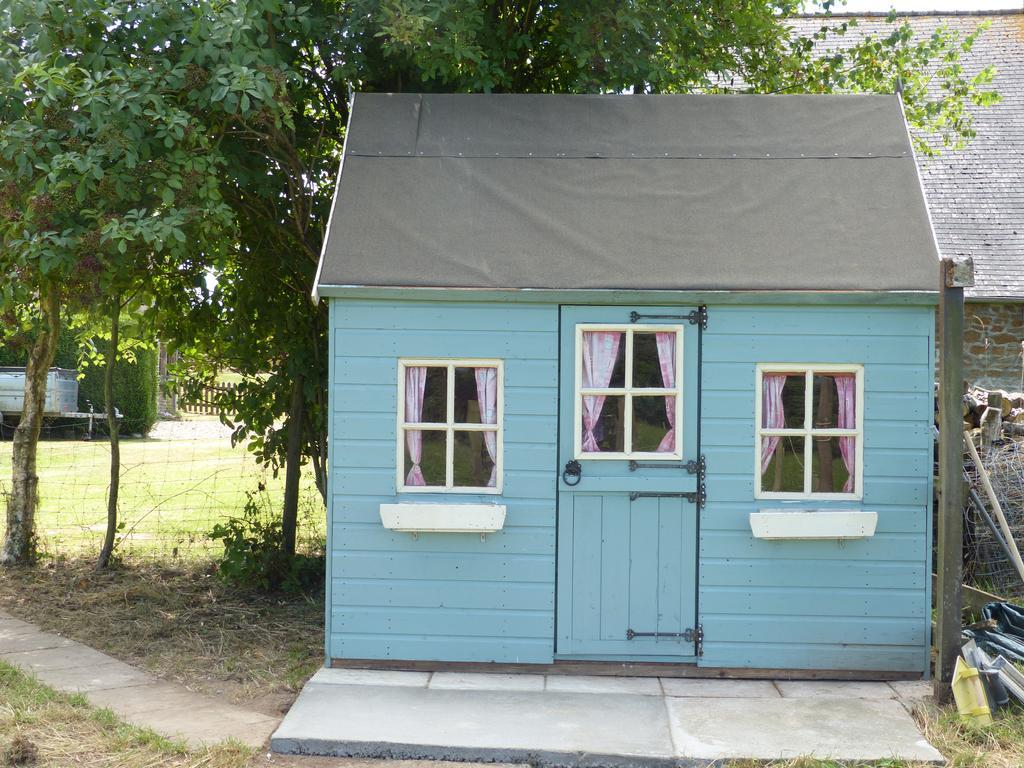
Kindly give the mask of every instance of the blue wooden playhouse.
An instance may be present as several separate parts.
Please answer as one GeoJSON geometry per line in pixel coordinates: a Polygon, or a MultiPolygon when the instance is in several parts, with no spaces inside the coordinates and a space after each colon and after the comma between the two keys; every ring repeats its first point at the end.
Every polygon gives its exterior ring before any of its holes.
{"type": "Polygon", "coordinates": [[[896,96],[573,96],[356,94],[315,294],[330,306],[330,466],[326,656],[335,665],[426,668],[464,664],[604,672],[672,662],[678,674],[920,676],[929,671],[933,357],[938,257],[899,100],[896,96]]]}

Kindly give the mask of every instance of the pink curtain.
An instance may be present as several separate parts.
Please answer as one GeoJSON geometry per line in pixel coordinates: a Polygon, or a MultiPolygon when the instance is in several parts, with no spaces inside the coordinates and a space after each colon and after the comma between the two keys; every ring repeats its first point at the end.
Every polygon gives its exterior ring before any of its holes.
{"type": "MultiPolygon", "coordinates": [[[[583,336],[583,388],[604,388],[609,385],[617,358],[622,332],[584,331],[583,336]]],[[[587,452],[601,452],[595,436],[594,429],[598,422],[605,400],[605,395],[584,395],[583,400],[583,430],[582,451],[587,452]]]]}
{"type": "MultiPolygon", "coordinates": [[[[676,334],[671,332],[655,333],[663,386],[671,389],[676,383],[676,334]]],[[[675,424],[676,398],[674,394],[665,397],[666,414],[670,428],[660,442],[656,452],[672,452],[675,448],[675,424]]]]}
{"type": "MultiPolygon", "coordinates": [[[[762,378],[762,428],[769,429],[780,429],[785,427],[785,415],[783,406],[782,393],[787,378],[787,374],[771,374],[765,373],[762,378]]],[[[761,474],[766,471],[781,439],[780,435],[762,438],[761,455],[761,474]]]]}
{"type": "MultiPolygon", "coordinates": [[[[497,414],[497,370],[493,368],[474,368],[479,409],[482,423],[487,424],[496,424],[497,414]]],[[[496,487],[496,432],[486,430],[483,434],[486,449],[491,460],[494,464],[487,487],[496,487]]]]}
{"type": "MultiPolygon", "coordinates": [[[[837,389],[839,405],[837,426],[841,429],[856,429],[856,378],[854,374],[836,374],[834,377],[837,389]]],[[[856,437],[839,437],[839,447],[848,476],[843,488],[843,492],[848,493],[852,492],[855,480],[856,458],[856,437]]]]}
{"type": "MultiPolygon", "coordinates": [[[[427,369],[426,367],[407,367],[405,382],[405,421],[409,423],[418,423],[422,421],[422,416],[427,369]]],[[[406,486],[423,486],[427,484],[420,468],[423,435],[421,430],[406,430],[406,441],[412,466],[406,478],[406,486]]]]}

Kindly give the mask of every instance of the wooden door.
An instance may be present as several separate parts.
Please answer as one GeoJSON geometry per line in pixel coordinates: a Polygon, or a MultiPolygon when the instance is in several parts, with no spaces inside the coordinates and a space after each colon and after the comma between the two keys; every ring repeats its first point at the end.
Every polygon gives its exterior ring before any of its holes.
{"type": "Polygon", "coordinates": [[[696,620],[697,530],[702,472],[698,451],[699,323],[703,313],[692,308],[566,307],[561,308],[557,633],[556,650],[559,657],[686,661],[696,656],[699,639],[696,620]]]}

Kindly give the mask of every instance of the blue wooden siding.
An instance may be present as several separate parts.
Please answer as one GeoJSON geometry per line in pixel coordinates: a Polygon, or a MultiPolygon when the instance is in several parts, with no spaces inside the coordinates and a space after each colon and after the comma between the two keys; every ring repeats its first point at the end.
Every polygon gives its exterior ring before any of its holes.
{"type": "Polygon", "coordinates": [[[331,300],[331,494],[327,656],[341,658],[548,663],[552,658],[554,638],[556,420],[558,307],[446,302],[381,302],[331,300]],[[505,359],[504,483],[503,496],[454,494],[396,494],[396,456],[397,360],[401,357],[475,357],[505,359]],[[505,530],[492,534],[420,534],[418,538],[382,528],[378,505],[395,501],[504,503],[508,506],[505,530]]]}
{"type": "Polygon", "coordinates": [[[706,636],[702,666],[927,671],[930,611],[929,562],[932,441],[933,339],[934,313],[930,308],[842,307],[713,307],[704,339],[701,448],[708,460],[708,504],[700,518],[699,612],[706,636]],[[754,500],[754,381],[757,362],[860,363],[864,365],[864,501],[860,502],[754,500]],[[880,518],[873,538],[853,541],[763,541],[752,538],[747,515],[759,508],[827,508],[875,510],[880,518]]]}
{"type": "MultiPolygon", "coordinates": [[[[699,551],[699,615],[705,631],[703,666],[926,671],[928,658],[931,431],[934,310],[925,306],[710,306],[710,326],[704,336],[701,441],[709,465],[708,505],[701,515],[699,551]],[[754,368],[760,362],[863,363],[865,371],[864,502],[754,501],[754,368]],[[878,532],[872,539],[846,542],[768,542],[752,539],[747,517],[752,510],[779,508],[863,508],[879,512],[878,532]]],[[[327,653],[338,658],[550,663],[554,644],[558,370],[558,306],[539,303],[475,303],[453,301],[331,300],[331,455],[327,653]],[[505,360],[505,480],[503,496],[395,494],[397,358],[402,357],[499,357],[505,360]],[[485,538],[463,534],[408,535],[382,529],[378,510],[381,502],[434,500],[506,503],[506,529],[485,538]]]]}

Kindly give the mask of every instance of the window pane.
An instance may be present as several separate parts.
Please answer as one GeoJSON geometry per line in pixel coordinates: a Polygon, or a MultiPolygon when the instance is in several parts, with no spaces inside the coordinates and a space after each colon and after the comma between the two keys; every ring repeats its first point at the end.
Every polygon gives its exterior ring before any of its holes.
{"type": "Polygon", "coordinates": [[[405,375],[405,419],[407,423],[446,423],[447,390],[446,388],[447,368],[441,367],[407,367],[405,375]]]}
{"type": "Polygon", "coordinates": [[[856,425],[856,400],[855,373],[820,374],[816,373],[814,377],[814,413],[813,426],[817,428],[839,428],[854,429],[856,425]]]}
{"type": "Polygon", "coordinates": [[[633,386],[639,388],[659,388],[675,386],[677,379],[676,344],[676,334],[671,332],[662,333],[633,333],[633,386]]]}
{"type": "Polygon", "coordinates": [[[455,368],[454,419],[455,423],[481,423],[480,412],[474,369],[470,368],[455,368]]]}
{"type": "Polygon", "coordinates": [[[804,488],[804,437],[762,437],[761,464],[762,473],[761,480],[761,490],[769,492],[802,492],[804,488]]]}
{"type": "Polygon", "coordinates": [[[633,396],[632,450],[638,452],[675,452],[675,436],[669,417],[674,421],[675,397],[655,396],[633,396]]]}
{"type": "Polygon", "coordinates": [[[764,372],[762,378],[762,428],[804,428],[805,402],[805,377],[803,373],[793,374],[764,372]]]}
{"type": "Polygon", "coordinates": [[[624,452],[624,410],[625,400],[624,396],[582,396],[582,449],[584,453],[609,452],[624,452]]]}
{"type": "Polygon", "coordinates": [[[497,443],[496,432],[464,431],[454,431],[454,486],[459,487],[486,487],[495,485],[494,469],[495,462],[491,455],[496,451],[497,443]]]}
{"type": "Polygon", "coordinates": [[[587,388],[624,387],[625,357],[624,332],[606,331],[584,331],[582,335],[582,347],[580,351],[582,368],[582,385],[587,388]]]}
{"type": "Polygon", "coordinates": [[[855,466],[856,448],[856,437],[815,437],[812,446],[812,491],[816,493],[850,493],[854,491],[851,473],[855,466]]]}
{"type": "Polygon", "coordinates": [[[432,486],[444,486],[446,482],[446,435],[445,431],[429,430],[407,430],[405,445],[405,484],[409,486],[419,485],[432,486]],[[418,450],[420,455],[419,472],[414,472],[414,462],[412,456],[418,450]]]}
{"type": "Polygon", "coordinates": [[[460,367],[455,369],[455,423],[490,424],[497,424],[497,369],[493,367],[467,368],[460,367]],[[485,399],[481,402],[481,396],[485,399]]]}

